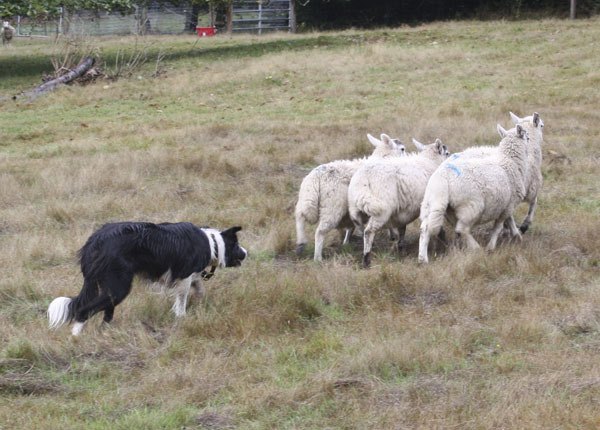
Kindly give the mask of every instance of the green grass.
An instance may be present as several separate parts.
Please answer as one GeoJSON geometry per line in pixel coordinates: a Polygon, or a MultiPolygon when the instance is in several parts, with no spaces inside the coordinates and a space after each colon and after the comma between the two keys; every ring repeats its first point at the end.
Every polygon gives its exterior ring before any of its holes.
{"type": "MultiPolygon", "coordinates": [[[[88,40],[108,68],[120,57],[144,49],[149,61],[129,77],[64,88],[32,101],[9,98],[38,85],[62,46],[50,40],[17,38],[11,48],[0,50],[0,265],[3,269],[0,296],[0,428],[247,429],[524,428],[597,428],[600,369],[596,356],[600,347],[600,245],[597,138],[600,133],[598,109],[600,57],[598,19],[573,21],[451,22],[408,28],[269,36],[106,38],[88,40]],[[366,155],[372,150],[365,135],[385,132],[409,144],[411,136],[425,142],[440,137],[454,152],[473,145],[498,143],[495,124],[509,125],[508,110],[524,116],[538,110],[544,120],[544,185],[534,223],[520,244],[502,244],[492,253],[446,250],[425,267],[417,265],[418,224],[407,228],[407,255],[396,256],[383,234],[376,242],[371,270],[360,270],[361,238],[340,249],[336,234],[327,238],[324,264],[312,263],[312,242],[303,257],[296,257],[293,213],[300,181],[316,164],[366,155]],[[95,227],[115,220],[188,221],[217,227],[244,226],[239,238],[251,254],[243,267],[219,271],[205,286],[204,296],[192,299],[185,319],[177,321],[170,311],[172,299],[139,281],[108,328],[93,317],[81,338],[72,339],[67,328],[49,332],[44,311],[54,297],[77,295],[82,283],[75,255],[95,227]],[[159,53],[166,53],[159,76],[153,78],[159,53]]],[[[485,226],[476,232],[481,241],[487,236],[485,226]]]]}

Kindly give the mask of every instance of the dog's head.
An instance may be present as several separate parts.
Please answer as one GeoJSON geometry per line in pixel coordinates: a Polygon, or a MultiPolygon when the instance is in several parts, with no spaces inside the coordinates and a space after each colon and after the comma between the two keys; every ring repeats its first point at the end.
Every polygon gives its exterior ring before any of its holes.
{"type": "Polygon", "coordinates": [[[225,248],[225,267],[231,267],[240,266],[242,262],[246,257],[248,253],[238,242],[237,234],[243,227],[236,226],[220,232],[220,234],[224,242],[225,248]]]}

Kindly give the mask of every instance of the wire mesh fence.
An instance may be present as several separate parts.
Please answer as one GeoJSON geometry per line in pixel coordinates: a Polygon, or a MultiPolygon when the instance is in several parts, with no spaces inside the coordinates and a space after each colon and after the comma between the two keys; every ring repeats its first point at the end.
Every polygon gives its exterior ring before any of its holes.
{"type": "MultiPolygon", "coordinates": [[[[194,32],[197,25],[218,27],[220,31],[224,31],[226,24],[225,10],[217,10],[190,4],[169,5],[163,2],[156,2],[146,6],[136,6],[133,10],[126,13],[116,12],[59,9],[55,17],[51,19],[34,19],[26,17],[16,17],[15,25],[18,36],[55,36],[61,34],[99,36],[111,35],[180,34],[194,32]]],[[[271,31],[290,31],[291,0],[234,0],[232,11],[232,32],[250,32],[259,34],[271,31]]]]}
{"type": "Polygon", "coordinates": [[[17,17],[16,23],[17,35],[22,36],[51,36],[59,34],[100,36],[108,35],[149,34],[180,34],[194,31],[196,23],[193,6],[169,6],[162,4],[155,4],[147,7],[136,7],[129,13],[80,10],[76,11],[60,10],[58,16],[52,19],[40,20],[23,17],[17,17]]]}

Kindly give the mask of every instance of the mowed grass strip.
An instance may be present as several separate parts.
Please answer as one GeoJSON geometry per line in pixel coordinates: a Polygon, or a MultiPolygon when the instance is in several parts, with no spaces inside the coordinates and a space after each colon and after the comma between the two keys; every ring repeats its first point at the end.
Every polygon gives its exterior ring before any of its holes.
{"type": "MultiPolygon", "coordinates": [[[[83,86],[69,86],[31,102],[7,98],[39,84],[42,72],[50,72],[50,54],[61,48],[49,40],[16,39],[11,48],[0,50],[0,267],[0,395],[0,428],[121,428],[125,429],[234,428],[596,428],[600,423],[597,400],[600,390],[600,292],[600,194],[598,189],[600,117],[598,112],[600,56],[598,19],[577,21],[453,22],[406,28],[289,35],[217,37],[198,40],[194,37],[102,38],[91,40],[108,68],[121,53],[145,48],[149,62],[130,77],[83,86]],[[534,224],[520,243],[502,243],[494,253],[441,250],[428,266],[417,266],[418,224],[408,226],[406,256],[393,253],[384,234],[376,243],[373,268],[360,270],[361,238],[341,249],[338,235],[328,237],[323,265],[311,262],[312,242],[305,256],[295,257],[293,210],[301,178],[320,163],[370,154],[366,133],[398,136],[411,151],[410,137],[429,143],[438,137],[454,152],[473,145],[497,144],[496,123],[509,127],[508,110],[523,116],[538,110],[545,122],[543,187],[534,224]],[[221,271],[206,285],[203,297],[193,299],[185,319],[177,321],[170,312],[173,299],[138,280],[108,328],[94,317],[78,340],[70,337],[67,329],[48,331],[45,312],[53,297],[78,294],[82,282],[75,255],[92,231],[103,223],[116,220],[187,221],[218,227],[242,225],[241,242],[251,253],[244,267],[221,271]],[[166,53],[154,78],[158,53],[166,53]]],[[[476,238],[486,240],[487,228],[480,228],[476,238]]]]}

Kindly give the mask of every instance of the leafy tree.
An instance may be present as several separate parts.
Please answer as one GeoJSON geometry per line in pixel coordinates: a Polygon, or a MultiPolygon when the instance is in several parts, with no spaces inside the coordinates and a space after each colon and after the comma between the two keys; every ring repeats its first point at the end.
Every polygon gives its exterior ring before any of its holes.
{"type": "Polygon", "coordinates": [[[135,3],[134,0],[33,0],[29,1],[21,0],[12,0],[11,2],[0,2],[0,17],[9,17],[19,15],[33,18],[52,17],[60,14],[61,7],[68,9],[78,9],[115,11],[127,11],[132,9],[135,3]]]}

